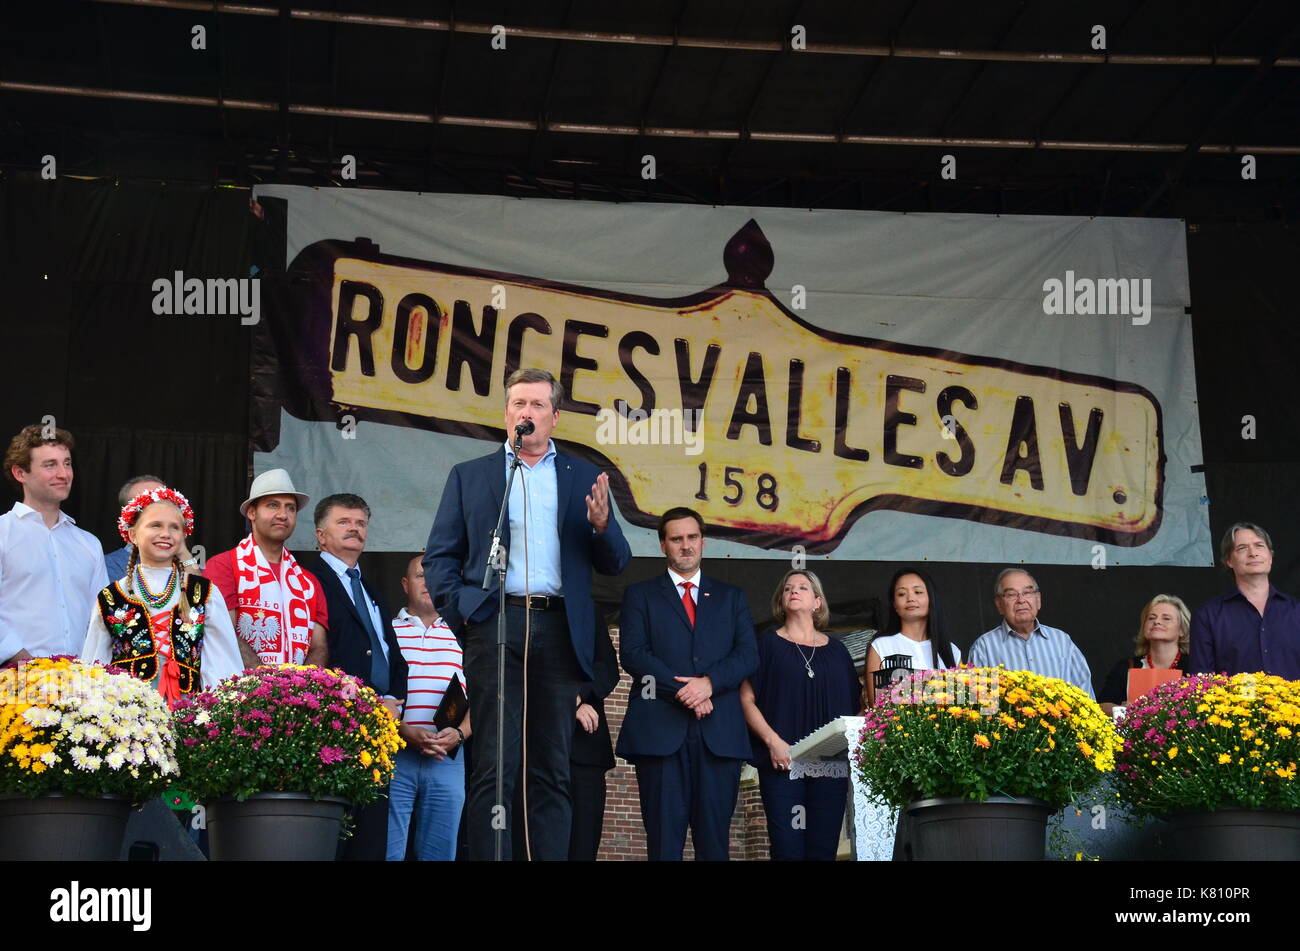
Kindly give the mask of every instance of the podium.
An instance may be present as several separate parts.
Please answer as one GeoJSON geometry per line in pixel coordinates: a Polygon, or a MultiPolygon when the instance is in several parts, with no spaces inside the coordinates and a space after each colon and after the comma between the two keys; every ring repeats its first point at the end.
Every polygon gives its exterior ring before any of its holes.
{"type": "Polygon", "coordinates": [[[851,855],[854,861],[888,861],[892,860],[895,832],[895,821],[889,808],[871,803],[849,760],[849,751],[856,748],[864,722],[864,717],[846,716],[834,719],[790,747],[792,763],[790,773],[792,779],[823,776],[849,776],[850,792],[847,807],[851,855]]]}

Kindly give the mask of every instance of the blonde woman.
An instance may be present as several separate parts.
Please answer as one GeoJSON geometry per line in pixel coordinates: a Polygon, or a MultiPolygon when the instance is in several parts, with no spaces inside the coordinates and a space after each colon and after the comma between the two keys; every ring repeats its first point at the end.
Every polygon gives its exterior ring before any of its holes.
{"type": "Polygon", "coordinates": [[[858,713],[860,685],[850,653],[840,640],[824,633],[830,614],[820,580],[809,570],[789,570],[773,593],[772,610],[776,628],[758,635],[759,670],[740,685],[740,701],[753,741],[753,765],[757,768],[773,860],[834,860],[847,799],[848,775],[846,763],[824,764],[841,770],[823,770],[819,775],[794,777],[789,747],[837,717],[858,713]],[[802,822],[791,821],[797,815],[804,817],[802,822]]]}
{"type": "Polygon", "coordinates": [[[1138,668],[1186,670],[1189,651],[1190,613],[1184,602],[1176,596],[1160,594],[1148,601],[1142,612],[1133,656],[1123,658],[1111,669],[1097,698],[1102,709],[1110,715],[1116,706],[1124,706],[1127,700],[1129,670],[1138,668]]]}

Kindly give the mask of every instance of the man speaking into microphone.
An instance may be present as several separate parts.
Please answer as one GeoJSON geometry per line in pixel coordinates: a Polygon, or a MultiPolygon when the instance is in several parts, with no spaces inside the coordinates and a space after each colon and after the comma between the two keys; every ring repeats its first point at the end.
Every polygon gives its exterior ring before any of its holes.
{"type": "Polygon", "coordinates": [[[466,814],[468,857],[474,861],[494,858],[498,829],[503,829],[502,857],[509,860],[514,824],[526,822],[532,859],[567,859],[571,821],[569,777],[573,722],[581,686],[592,678],[596,611],[591,595],[591,571],[617,576],[630,561],[630,549],[610,511],[608,476],[586,461],[558,452],[550,437],[558,420],[564,387],[547,370],[520,368],[506,380],[505,445],[489,455],[456,465],[449,474],[422,563],[435,606],[462,640],[475,740],[466,814]],[[520,463],[511,490],[502,541],[506,549],[506,635],[501,800],[497,801],[497,652],[498,574],[494,571],[485,590],[483,578],[516,444],[520,463]],[[525,816],[514,815],[515,786],[526,754],[525,816]],[[528,635],[525,684],[525,631],[528,635]]]}

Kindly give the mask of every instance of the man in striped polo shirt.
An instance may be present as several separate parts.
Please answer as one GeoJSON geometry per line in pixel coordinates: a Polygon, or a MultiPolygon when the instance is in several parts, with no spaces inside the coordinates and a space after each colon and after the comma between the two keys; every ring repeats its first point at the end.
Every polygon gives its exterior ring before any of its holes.
{"type": "Polygon", "coordinates": [[[1024,670],[1067,681],[1085,691],[1089,697],[1095,697],[1089,667],[1081,651],[1064,631],[1039,623],[1038,616],[1042,602],[1042,594],[1036,581],[1026,570],[1006,567],[999,574],[994,587],[996,608],[1004,619],[1002,624],[980,636],[971,648],[968,661],[976,667],[996,667],[999,663],[1009,670],[1024,670]]]}
{"type": "Polygon", "coordinates": [[[390,787],[387,853],[388,861],[401,861],[406,857],[412,818],[415,826],[412,849],[417,860],[454,860],[458,829],[466,795],[464,755],[453,756],[471,732],[468,713],[459,727],[435,731],[431,723],[453,675],[468,690],[464,675],[462,648],[435,608],[426,587],[420,554],[411,559],[401,583],[408,602],[391,622],[403,656],[409,666],[407,699],[399,732],[408,745],[396,755],[396,771],[390,787]]]}

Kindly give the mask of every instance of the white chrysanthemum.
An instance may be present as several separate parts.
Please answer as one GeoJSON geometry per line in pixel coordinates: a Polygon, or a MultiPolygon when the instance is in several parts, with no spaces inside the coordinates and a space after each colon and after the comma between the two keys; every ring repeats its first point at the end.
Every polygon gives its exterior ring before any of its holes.
{"type": "Polygon", "coordinates": [[[102,763],[101,757],[97,756],[87,756],[84,761],[83,768],[89,771],[97,771],[102,763]]]}
{"type": "Polygon", "coordinates": [[[46,707],[30,707],[21,714],[24,720],[31,725],[37,727],[56,726],[60,721],[61,717],[59,711],[46,707]]]}
{"type": "Polygon", "coordinates": [[[208,711],[205,709],[198,712],[195,717],[194,723],[200,726],[208,724],[211,720],[211,717],[208,711]]]}
{"type": "Polygon", "coordinates": [[[105,761],[109,767],[116,770],[125,765],[125,758],[122,753],[115,750],[106,756],[105,761]]]}
{"type": "Polygon", "coordinates": [[[155,744],[150,744],[147,748],[146,752],[149,760],[156,765],[165,762],[165,756],[162,748],[155,744]]]}
{"type": "Polygon", "coordinates": [[[81,766],[87,756],[86,751],[82,746],[72,746],[69,751],[70,757],[74,765],[81,766]]]}

